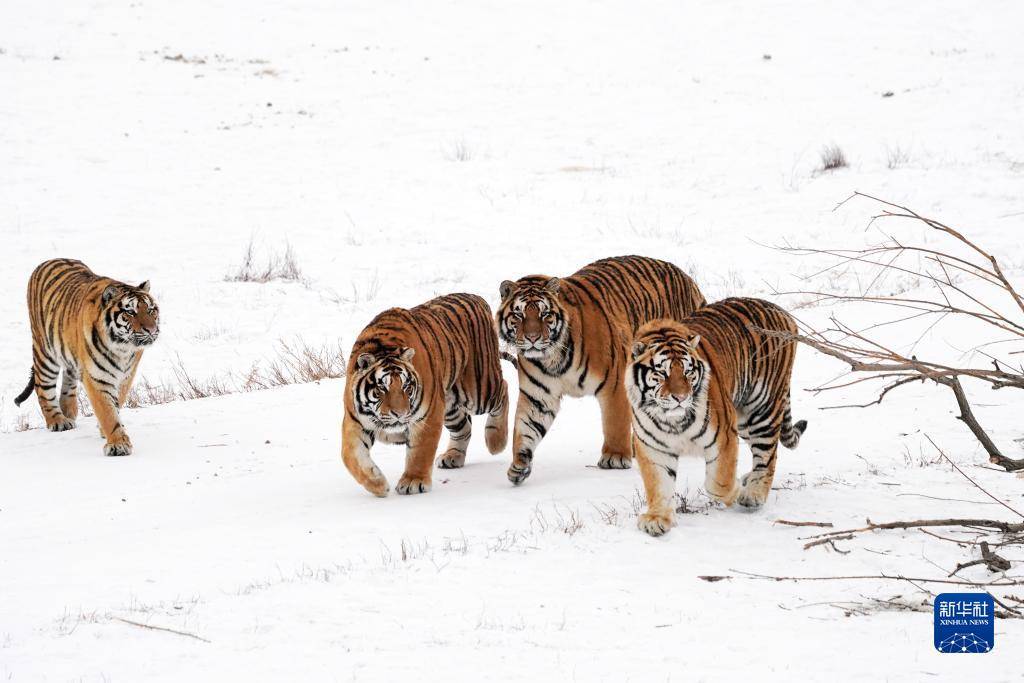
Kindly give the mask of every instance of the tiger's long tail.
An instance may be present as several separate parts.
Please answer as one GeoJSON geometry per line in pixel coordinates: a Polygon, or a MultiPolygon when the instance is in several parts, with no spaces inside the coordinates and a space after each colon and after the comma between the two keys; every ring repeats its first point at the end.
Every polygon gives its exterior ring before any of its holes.
{"type": "Polygon", "coordinates": [[[28,383],[25,388],[14,400],[15,405],[19,406],[27,399],[34,389],[35,383],[34,369],[30,371],[30,375],[28,383]]]}
{"type": "Polygon", "coordinates": [[[799,445],[800,439],[807,426],[807,420],[800,420],[793,424],[789,397],[787,395],[781,430],[781,441],[782,445],[789,449],[794,449],[799,445]]]}

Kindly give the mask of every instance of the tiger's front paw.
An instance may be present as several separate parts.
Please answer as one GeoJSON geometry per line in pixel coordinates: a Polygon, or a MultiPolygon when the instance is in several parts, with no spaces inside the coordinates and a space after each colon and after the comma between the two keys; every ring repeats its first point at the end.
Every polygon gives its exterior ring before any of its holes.
{"type": "Polygon", "coordinates": [[[411,477],[403,475],[394,489],[401,495],[408,495],[426,493],[431,490],[431,482],[426,479],[415,477],[411,477]]]}
{"type": "Polygon", "coordinates": [[[647,512],[640,515],[638,519],[638,527],[646,533],[654,537],[662,536],[670,530],[675,524],[674,514],[671,511],[654,513],[647,512]]]}
{"type": "Polygon", "coordinates": [[[363,485],[366,490],[377,497],[387,497],[389,490],[389,484],[386,478],[379,476],[379,477],[366,480],[363,485]]]}
{"type": "Polygon", "coordinates": [[[443,469],[449,469],[460,468],[464,466],[466,457],[466,452],[460,452],[454,449],[450,449],[440,456],[438,460],[438,466],[443,469]]]}
{"type": "Polygon", "coordinates": [[[55,432],[60,432],[74,429],[76,425],[74,420],[65,416],[58,416],[53,422],[47,425],[49,430],[55,432]]]}
{"type": "Polygon", "coordinates": [[[749,473],[742,478],[742,486],[739,491],[736,501],[739,505],[751,510],[755,510],[761,507],[766,502],[771,485],[766,486],[764,480],[760,478],[751,478],[751,473],[749,473]]]}
{"type": "Polygon", "coordinates": [[[630,455],[623,455],[609,454],[602,456],[598,463],[598,467],[602,469],[629,469],[632,465],[632,459],[630,455]]]}
{"type": "Polygon", "coordinates": [[[132,445],[130,439],[122,433],[108,442],[104,447],[104,454],[109,457],[127,456],[132,454],[132,445]]]}
{"type": "Polygon", "coordinates": [[[532,472],[532,467],[528,464],[513,463],[507,471],[507,477],[512,484],[517,486],[521,484],[529,477],[532,472]]]}
{"type": "Polygon", "coordinates": [[[705,488],[707,493],[714,499],[721,502],[727,506],[731,506],[741,494],[743,488],[733,479],[731,488],[726,488],[717,484],[714,480],[705,481],[705,488]]]}

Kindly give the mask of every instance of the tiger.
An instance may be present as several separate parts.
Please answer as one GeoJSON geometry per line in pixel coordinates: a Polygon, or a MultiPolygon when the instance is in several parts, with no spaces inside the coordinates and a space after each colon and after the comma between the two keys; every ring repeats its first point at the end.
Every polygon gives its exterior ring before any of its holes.
{"type": "Polygon", "coordinates": [[[596,396],[602,413],[603,444],[597,466],[603,469],[623,469],[631,467],[630,408],[624,381],[630,341],[638,328],[649,320],[667,317],[683,318],[706,303],[698,285],[674,264],[641,256],[622,256],[597,260],[565,278],[533,275],[499,284],[501,302],[496,315],[499,335],[518,358],[519,394],[514,423],[513,460],[506,474],[512,484],[520,485],[531,475],[534,452],[556,418],[563,396],[596,396]]]}
{"type": "Polygon", "coordinates": [[[679,455],[704,455],[706,492],[729,507],[735,502],[755,510],[766,502],[774,476],[778,443],[790,449],[796,448],[807,426],[806,420],[792,422],[790,386],[796,350],[793,336],[799,331],[793,317],[773,303],[753,298],[729,298],[707,305],[683,320],[653,320],[638,330],[631,349],[632,360],[626,375],[627,391],[632,408],[633,445],[645,488],[648,509],[638,519],[639,528],[653,536],[664,535],[674,524],[673,496],[679,455]],[[753,468],[737,483],[736,476],[739,437],[749,444],[753,457],[753,468]]]}
{"type": "Polygon", "coordinates": [[[81,381],[93,407],[101,433],[105,439],[104,454],[108,456],[126,456],[132,453],[132,443],[120,420],[119,412],[126,399],[145,349],[154,343],[159,335],[159,310],[147,280],[136,286],[95,274],[81,261],[63,258],[44,261],[30,275],[27,298],[32,338],[33,362],[28,384],[14,402],[20,407],[34,389],[48,430],[56,432],[74,429],[78,415],[78,386],[81,381]],[[62,370],[63,374],[58,398],[57,379],[62,370]]]}
{"type": "Polygon", "coordinates": [[[471,416],[486,414],[485,443],[491,454],[500,453],[507,444],[508,390],[500,368],[498,343],[488,303],[474,294],[457,293],[441,296],[410,309],[392,308],[377,315],[357,337],[349,358],[342,427],[342,459],[349,472],[367,491],[382,498],[388,494],[390,484],[369,455],[375,441],[406,445],[406,467],[394,490],[401,495],[427,493],[432,488],[432,468],[443,425],[451,435],[446,450],[437,459],[439,468],[462,468],[471,435],[471,416]]]}

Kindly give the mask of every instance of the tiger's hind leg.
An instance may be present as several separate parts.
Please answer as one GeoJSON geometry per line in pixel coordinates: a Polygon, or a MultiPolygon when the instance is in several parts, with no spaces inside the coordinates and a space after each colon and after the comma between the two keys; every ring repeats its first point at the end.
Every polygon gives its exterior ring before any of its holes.
{"type": "Polygon", "coordinates": [[[632,410],[623,382],[620,381],[611,389],[597,396],[601,408],[604,442],[598,467],[602,469],[629,469],[632,464],[631,434],[632,410]]]}
{"type": "Polygon", "coordinates": [[[79,379],[76,369],[65,366],[63,370],[59,405],[63,415],[73,422],[77,419],[79,407],[78,398],[78,389],[79,379]]]}
{"type": "Polygon", "coordinates": [[[752,449],[752,469],[741,478],[741,489],[737,502],[742,506],[753,509],[761,507],[766,501],[770,491],[776,466],[778,446],[781,434],[781,426],[776,419],[746,426],[740,434],[752,449]]]}
{"type": "Polygon", "coordinates": [[[500,393],[494,404],[488,412],[488,416],[485,427],[485,441],[489,452],[493,455],[500,453],[507,446],[508,434],[508,410],[509,404],[507,383],[502,379],[500,393]]]}
{"type": "MultiPolygon", "coordinates": [[[[33,369],[35,381],[35,392],[48,430],[57,432],[69,430],[75,427],[74,417],[66,415],[62,408],[61,401],[58,401],[57,378],[60,371],[58,360],[38,345],[34,344],[33,355],[33,369]]],[[[65,369],[65,385],[68,380],[68,373],[65,369]]],[[[77,416],[77,407],[73,416],[77,416]]]]}
{"type": "Polygon", "coordinates": [[[447,406],[444,421],[445,428],[449,431],[449,441],[445,452],[438,457],[438,466],[443,469],[462,468],[465,462],[466,455],[472,432],[472,425],[470,412],[465,406],[458,404],[447,406]]]}
{"type": "MultiPolygon", "coordinates": [[[[705,466],[705,491],[712,497],[728,506],[732,505],[742,493],[741,485],[736,482],[736,474],[739,442],[736,431],[731,427],[720,427],[719,439],[704,450],[705,466]]],[[[727,417],[730,411],[726,411],[727,417]]]]}

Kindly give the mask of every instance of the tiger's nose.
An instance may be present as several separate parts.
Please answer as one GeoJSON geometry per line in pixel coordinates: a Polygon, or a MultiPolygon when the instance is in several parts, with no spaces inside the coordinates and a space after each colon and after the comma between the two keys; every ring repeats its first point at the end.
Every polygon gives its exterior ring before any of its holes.
{"type": "Polygon", "coordinates": [[[524,336],[527,341],[534,342],[538,341],[540,339],[541,335],[539,331],[535,332],[532,331],[528,332],[524,331],[524,336]]]}

